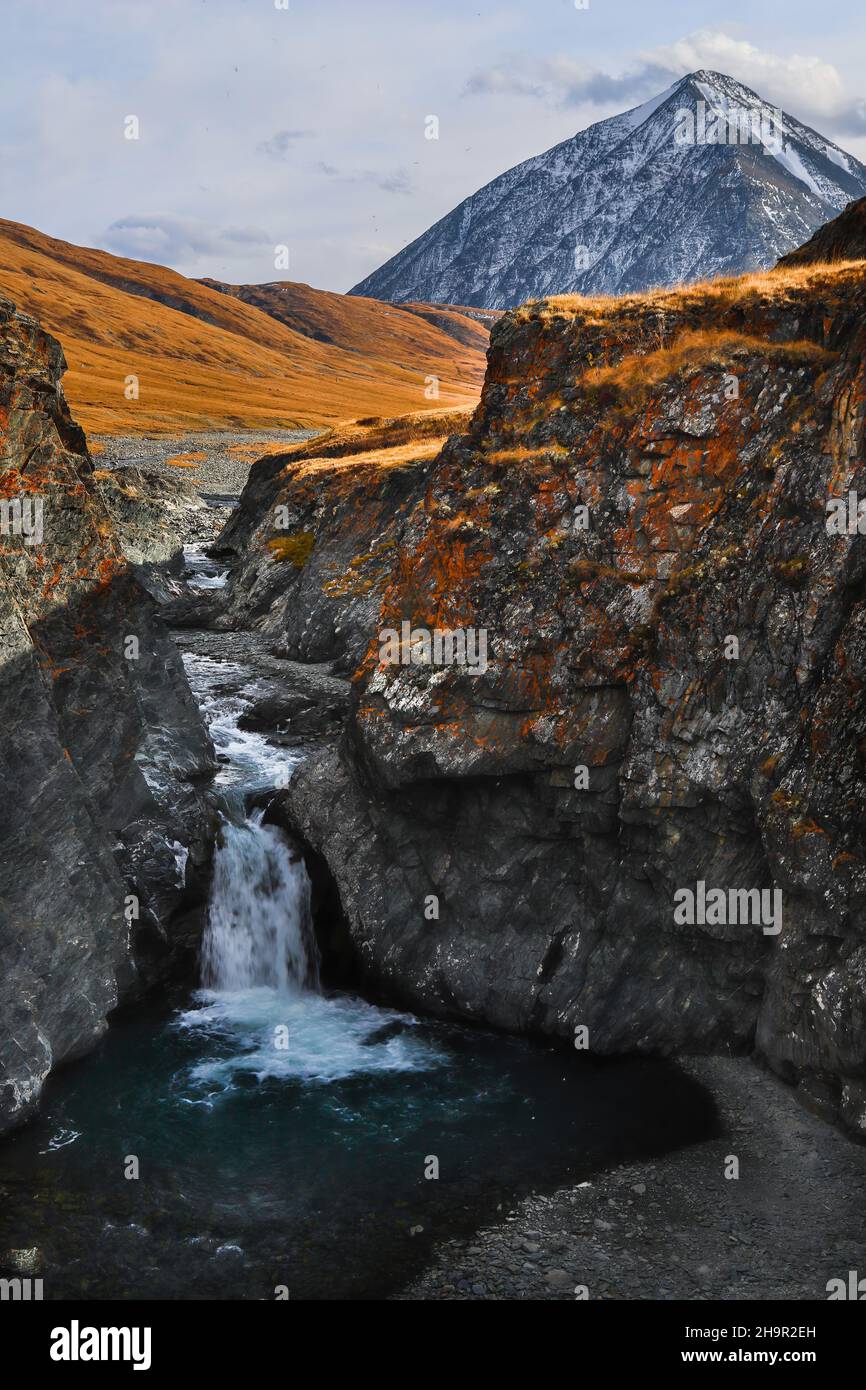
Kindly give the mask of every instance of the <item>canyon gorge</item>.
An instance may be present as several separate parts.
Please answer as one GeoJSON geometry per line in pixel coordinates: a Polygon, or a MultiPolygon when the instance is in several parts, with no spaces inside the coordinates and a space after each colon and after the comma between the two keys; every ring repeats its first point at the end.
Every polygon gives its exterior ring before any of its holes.
{"type": "MultiPolygon", "coordinates": [[[[856,244],[857,204],[813,246],[768,272],[608,300],[554,296],[494,317],[480,401],[283,432],[252,464],[220,445],[242,490],[169,441],[86,439],[63,398],[61,347],[31,316],[0,300],[0,464],[4,523],[2,572],[3,836],[0,1127],[14,1133],[37,1115],[43,1089],[62,1065],[84,1057],[139,1007],[159,1007],[201,982],[200,1006],[176,1015],[173,1047],[216,1047],[195,1062],[187,1104],[208,1107],[222,1088],[330,1075],[426,1073],[454,1046],[496,1073],[495,1035],[586,1061],[617,1092],[605,1065],[645,1066],[655,1106],[670,1063],[682,1062],[668,1143],[685,1144],[714,1131],[708,1077],[690,1058],[740,1059],[776,1074],[810,1113],[856,1139],[866,1135],[866,954],[864,950],[864,557],[858,528],[828,529],[827,502],[864,493],[864,272],[856,244]],[[382,635],[483,632],[485,662],[383,659],[382,635]],[[774,918],[705,911],[705,889],[780,903],[774,918]],[[290,1010],[298,1052],[275,1061],[264,1040],[290,1010]],[[41,535],[15,524],[27,499],[41,502],[41,535]],[[684,891],[698,892],[701,912],[676,915],[684,891]]],[[[651,1154],[666,1146],[639,1105],[634,1122],[651,1154]]],[[[388,1250],[404,1282],[419,1267],[388,1250]]],[[[515,1094],[529,1063],[513,1054],[515,1094]]]]}

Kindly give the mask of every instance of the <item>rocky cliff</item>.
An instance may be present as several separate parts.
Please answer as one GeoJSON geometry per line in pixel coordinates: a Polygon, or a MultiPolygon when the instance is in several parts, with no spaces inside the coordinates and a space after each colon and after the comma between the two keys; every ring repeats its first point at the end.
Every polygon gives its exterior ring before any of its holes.
{"type": "Polygon", "coordinates": [[[585,1043],[592,1052],[754,1050],[823,1112],[866,1134],[866,846],[864,842],[864,546],[856,528],[828,528],[828,502],[865,490],[866,278],[862,267],[787,271],[621,300],[552,299],[510,312],[494,329],[483,396],[467,432],[394,475],[346,469],[356,491],[346,527],[318,526],[312,510],[293,514],[305,551],[282,598],[272,591],[278,566],[249,550],[241,584],[248,596],[257,572],[264,606],[247,618],[276,632],[290,591],[295,646],[329,590],[334,596],[326,656],[359,661],[352,714],[340,744],[305,763],[274,813],[297,827],[333,873],[359,964],[371,986],[424,1010],[585,1043]],[[461,660],[431,644],[435,631],[485,637],[487,662],[461,660]],[[387,563],[368,569],[385,526],[387,563]],[[393,644],[407,622],[409,644],[393,644]]]}
{"type": "Polygon", "coordinates": [[[208,815],[193,785],[212,763],[212,751],[173,645],[155,622],[153,603],[130,571],[80,432],[71,418],[59,384],[65,365],[58,342],[0,298],[0,704],[3,732],[0,755],[0,1130],[28,1115],[51,1068],[86,1051],[105,1030],[107,1013],[170,967],[194,936],[207,855],[208,815]]]}
{"type": "Polygon", "coordinates": [[[387,419],[371,418],[329,431],[287,452],[263,458],[253,468],[237,509],[230,518],[215,548],[236,559],[225,612],[215,620],[217,628],[259,627],[277,654],[304,662],[334,662],[339,673],[351,673],[364,654],[377,620],[382,592],[390,576],[407,510],[421,495],[429,466],[450,433],[466,429],[469,412],[439,411],[387,419]]]}

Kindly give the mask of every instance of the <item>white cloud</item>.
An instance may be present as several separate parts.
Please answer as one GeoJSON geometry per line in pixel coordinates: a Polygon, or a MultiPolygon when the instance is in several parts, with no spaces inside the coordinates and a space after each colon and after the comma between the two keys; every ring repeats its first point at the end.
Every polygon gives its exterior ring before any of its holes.
{"type": "MultiPolygon", "coordinates": [[[[465,88],[467,94],[528,96],[572,106],[588,103],[602,105],[636,102],[656,94],[660,87],[670,86],[670,71],[663,64],[646,61],[629,69],[622,75],[614,75],[563,56],[548,58],[534,58],[516,54],[489,68],[478,69],[470,75],[465,88]]],[[[677,74],[683,76],[687,68],[677,74]]]]}
{"type": "Polygon", "coordinates": [[[830,118],[845,109],[849,100],[840,74],[833,65],[819,58],[793,54],[783,56],[762,50],[747,41],[733,38],[721,31],[701,30],[672,44],[656,48],[641,56],[642,61],[679,75],[701,68],[713,69],[729,74],[795,115],[806,113],[830,118]]]}
{"type": "Polygon", "coordinates": [[[704,29],[665,45],[642,51],[619,75],[563,56],[540,58],[524,54],[511,56],[472,72],[465,87],[466,94],[523,96],[565,106],[620,104],[621,109],[651,97],[690,71],[709,69],[729,74],[799,119],[822,121],[828,134],[833,130],[855,132],[866,131],[866,103],[853,101],[837,68],[822,58],[794,53],[785,56],[768,52],[718,30],[704,29]]]}
{"type": "Polygon", "coordinates": [[[166,215],[130,215],[117,220],[107,228],[104,239],[106,246],[114,252],[128,257],[177,266],[193,263],[200,256],[217,256],[223,259],[246,259],[253,248],[260,250],[268,248],[273,252],[272,242],[265,232],[255,228],[219,227],[189,217],[185,218],[166,215]]]}

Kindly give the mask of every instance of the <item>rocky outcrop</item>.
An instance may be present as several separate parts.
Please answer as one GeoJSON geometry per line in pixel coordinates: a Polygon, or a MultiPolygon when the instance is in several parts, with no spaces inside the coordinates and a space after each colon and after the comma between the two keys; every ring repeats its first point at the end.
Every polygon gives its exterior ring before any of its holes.
{"type": "Polygon", "coordinates": [[[866,259],[866,197],[850,202],[840,216],[821,226],[805,244],[780,259],[778,266],[783,268],[866,259]]]}
{"type": "Polygon", "coordinates": [[[287,453],[266,457],[254,465],[241,499],[213,550],[236,558],[223,612],[215,621],[217,628],[258,628],[275,653],[303,663],[334,662],[339,673],[351,673],[365,653],[397,552],[397,541],[412,501],[421,495],[429,467],[450,430],[462,430],[469,418],[466,412],[435,412],[391,420],[369,419],[327,433],[287,453]]]}
{"type": "Polygon", "coordinates": [[[72,420],[59,386],[64,363],[59,344],[31,320],[0,299],[0,707],[2,711],[0,841],[0,1130],[27,1117],[51,1068],[88,1050],[104,1031],[109,1012],[158,977],[194,939],[207,855],[208,815],[194,784],[212,766],[212,750],[174,647],[155,620],[153,603],[133,575],[94,477],[83,434],[72,420]]]}
{"type": "MultiPolygon", "coordinates": [[[[861,535],[827,530],[828,500],[866,492],[866,276],[857,269],[789,272],[623,301],[552,300],[514,311],[494,328],[484,395],[468,432],[415,469],[357,479],[341,526],[327,495],[297,519],[310,529],[310,564],[343,570],[343,603],[355,595],[354,623],[330,625],[326,656],[364,654],[342,744],[306,761],[283,796],[279,813],[331,867],[360,965],[371,987],[420,1009],[580,1041],[597,1053],[756,1050],[813,1105],[866,1134],[866,847],[863,834],[866,641],[866,566],[861,535]],[[487,637],[487,666],[432,661],[423,634],[472,630],[487,637]],[[389,573],[371,586],[364,567],[388,511],[389,573]],[[382,638],[407,622],[415,638],[404,665],[382,638]]],[[[268,600],[297,634],[318,629],[321,609],[292,578],[292,610],[268,600]]],[[[254,548],[246,553],[246,592],[272,582],[254,548]]]]}
{"type": "Polygon", "coordinates": [[[93,476],[112,521],[117,539],[126,559],[134,566],[163,566],[176,570],[180,568],[185,540],[194,538],[209,542],[213,537],[213,527],[209,519],[209,509],[195,485],[183,476],[175,477],[129,464],[109,469],[97,469],[93,476]]]}

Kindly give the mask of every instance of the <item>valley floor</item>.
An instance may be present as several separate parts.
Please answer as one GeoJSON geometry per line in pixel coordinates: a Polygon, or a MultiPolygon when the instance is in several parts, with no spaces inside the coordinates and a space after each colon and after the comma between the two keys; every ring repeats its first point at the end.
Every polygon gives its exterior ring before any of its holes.
{"type": "Polygon", "coordinates": [[[128,465],[189,478],[204,497],[231,506],[238,499],[253,462],[264,454],[314,436],[317,430],[287,430],[261,431],[237,430],[146,436],[92,436],[89,441],[97,469],[128,465]]]}
{"type": "Polygon", "coordinates": [[[646,1163],[631,1163],[578,1186],[524,1199],[497,1224],[480,1229],[471,1239],[441,1245],[429,1270],[399,1296],[405,1300],[575,1300],[577,1286],[586,1286],[589,1300],[826,1300],[829,1279],[848,1279],[849,1269],[866,1275],[866,1149],[803,1109],[790,1088],[744,1059],[703,1058],[682,1060],[681,1068],[712,1092],[720,1112],[720,1137],[646,1163]],[[739,1158],[739,1180],[724,1178],[729,1155],[739,1158]]]}

